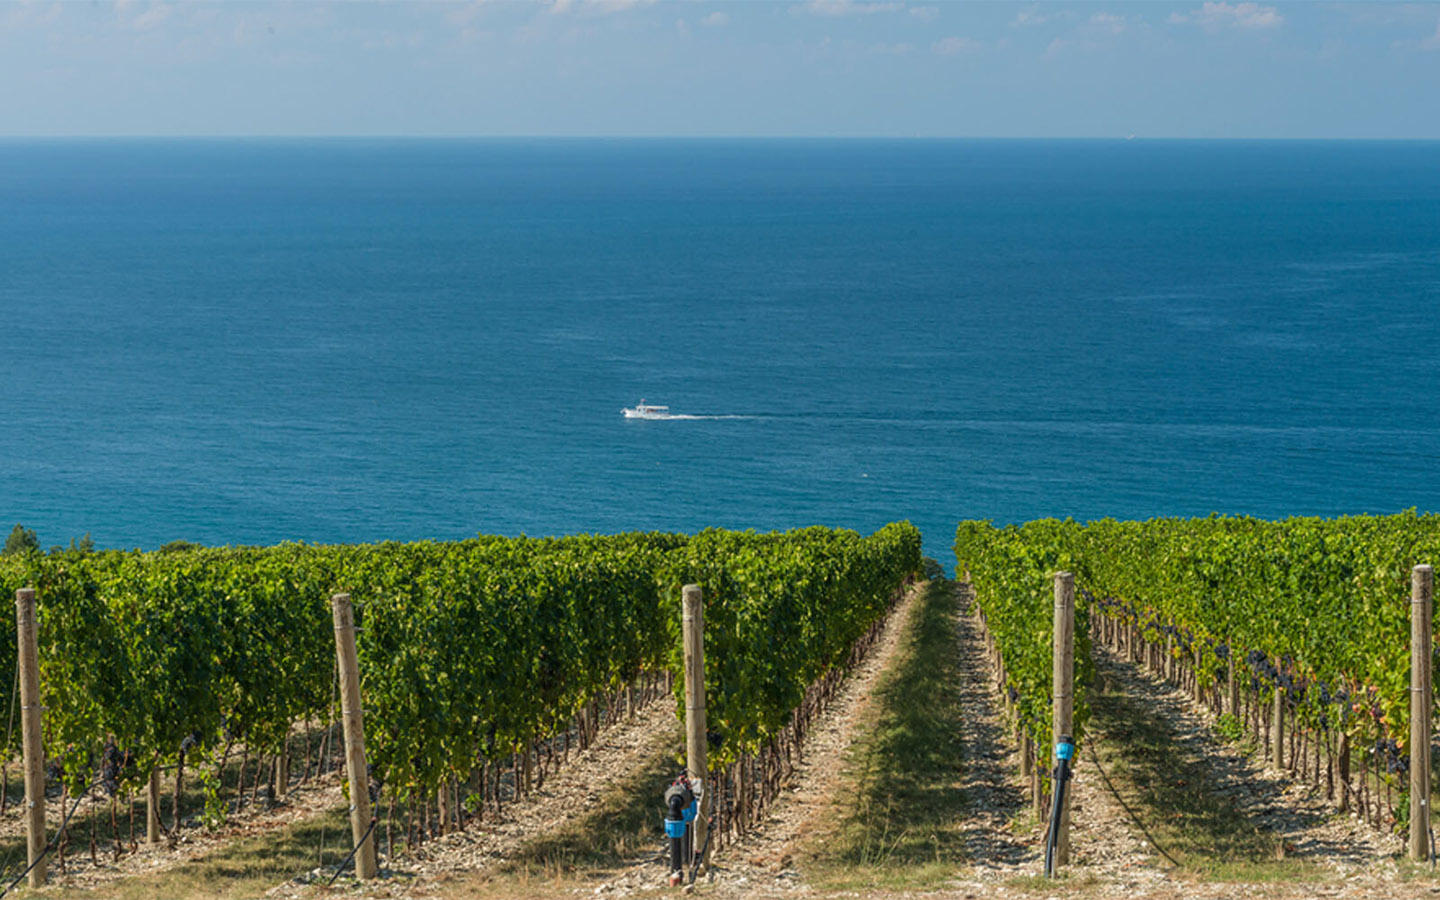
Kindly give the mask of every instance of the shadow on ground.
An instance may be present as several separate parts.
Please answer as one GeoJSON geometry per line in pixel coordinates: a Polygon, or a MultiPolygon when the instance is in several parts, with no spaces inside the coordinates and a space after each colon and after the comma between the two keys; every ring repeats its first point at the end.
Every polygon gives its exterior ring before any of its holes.
{"type": "Polygon", "coordinates": [[[600,803],[588,814],[527,844],[501,871],[505,874],[528,873],[554,876],[579,871],[611,870],[635,864],[662,852],[665,845],[661,822],[663,814],[662,797],[665,786],[680,771],[675,759],[675,748],[684,745],[678,722],[675,729],[657,744],[657,750],[643,766],[602,797],[600,803]]]}
{"type": "Polygon", "coordinates": [[[1097,655],[1096,679],[1090,693],[1093,762],[1098,764],[1101,776],[1160,855],[1177,867],[1200,874],[1263,880],[1303,877],[1313,864],[1284,856],[1285,834],[1319,824],[1318,816],[1288,807],[1280,793],[1284,786],[1266,778],[1243,759],[1220,754],[1218,741],[1207,729],[1171,714],[1161,705],[1181,703],[1178,693],[1141,676],[1126,664],[1097,655]],[[1284,823],[1255,814],[1279,808],[1288,809],[1284,823]]]}

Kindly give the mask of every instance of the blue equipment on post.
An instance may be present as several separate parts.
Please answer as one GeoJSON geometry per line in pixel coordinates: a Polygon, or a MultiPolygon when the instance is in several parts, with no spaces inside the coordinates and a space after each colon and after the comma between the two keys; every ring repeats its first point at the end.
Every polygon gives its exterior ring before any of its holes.
{"type": "Polygon", "coordinates": [[[664,829],[670,845],[670,886],[680,885],[684,879],[685,867],[692,857],[691,825],[698,814],[699,799],[687,775],[681,775],[667,789],[664,796],[667,811],[664,820],[664,829]]]}
{"type": "Polygon", "coordinates": [[[1049,827],[1047,834],[1044,865],[1044,877],[1054,877],[1053,855],[1058,839],[1065,795],[1066,785],[1071,776],[1070,765],[1076,751],[1076,747],[1072,737],[1067,735],[1060,737],[1055,746],[1055,756],[1056,762],[1052,777],[1053,785],[1053,793],[1049,827]]]}

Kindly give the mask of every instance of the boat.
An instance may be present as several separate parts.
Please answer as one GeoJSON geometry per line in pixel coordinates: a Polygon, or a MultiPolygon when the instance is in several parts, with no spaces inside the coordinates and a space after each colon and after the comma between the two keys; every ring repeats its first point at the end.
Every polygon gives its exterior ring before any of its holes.
{"type": "Polygon", "coordinates": [[[622,414],[627,418],[656,419],[665,419],[670,417],[669,407],[661,405],[648,405],[643,398],[636,407],[622,409],[622,414]]]}

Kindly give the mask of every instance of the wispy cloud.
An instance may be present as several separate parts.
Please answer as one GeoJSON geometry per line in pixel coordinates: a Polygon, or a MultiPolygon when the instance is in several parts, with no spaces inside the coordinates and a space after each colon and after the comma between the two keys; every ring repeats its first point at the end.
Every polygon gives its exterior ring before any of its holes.
{"type": "Polygon", "coordinates": [[[1070,10],[1043,11],[1038,4],[1021,9],[1009,23],[1011,27],[1030,27],[1042,25],[1052,21],[1073,18],[1073,14],[1070,10]]]}
{"type": "Polygon", "coordinates": [[[939,8],[935,6],[919,6],[917,7],[909,7],[907,11],[910,16],[927,21],[934,19],[939,15],[939,8]]]}
{"type": "Polygon", "coordinates": [[[1433,32],[1426,36],[1418,39],[1410,38],[1391,41],[1391,49],[1397,51],[1426,53],[1440,51],[1440,21],[1436,21],[1433,32]]]}
{"type": "Polygon", "coordinates": [[[173,11],[172,5],[162,2],[152,2],[142,9],[141,4],[133,0],[116,0],[114,7],[117,18],[123,25],[137,31],[147,31],[158,27],[168,19],[173,11]]]}
{"type": "Polygon", "coordinates": [[[1275,7],[1262,5],[1252,2],[1244,2],[1233,4],[1226,2],[1210,2],[1206,1],[1202,6],[1187,13],[1172,13],[1168,21],[1174,24],[1197,24],[1214,31],[1224,27],[1252,30],[1266,29],[1276,27],[1283,23],[1284,19],[1275,7]]]}
{"type": "Polygon", "coordinates": [[[450,24],[460,26],[468,26],[481,14],[485,7],[493,5],[489,0],[470,0],[466,3],[458,4],[448,9],[445,18],[450,24]]]}
{"type": "Polygon", "coordinates": [[[899,12],[905,9],[905,4],[901,2],[860,2],[860,0],[808,0],[799,10],[813,15],[834,16],[844,16],[899,12]]]}
{"type": "Polygon", "coordinates": [[[47,26],[60,17],[64,8],[64,4],[58,3],[41,4],[37,3],[10,3],[0,6],[0,32],[47,26]]]}
{"type": "Polygon", "coordinates": [[[1126,16],[1113,14],[1106,12],[1097,12],[1090,17],[1089,24],[1094,27],[1117,35],[1123,33],[1127,27],[1126,16]]]}
{"type": "Polygon", "coordinates": [[[592,10],[603,14],[626,11],[637,7],[652,5],[658,0],[553,0],[551,7],[552,13],[563,14],[575,10],[592,10]]]}
{"type": "Polygon", "coordinates": [[[727,13],[721,11],[717,11],[709,14],[700,19],[700,25],[708,27],[718,27],[726,25],[729,21],[729,17],[727,13]]]}
{"type": "Polygon", "coordinates": [[[1431,36],[1421,40],[1419,43],[1419,49],[1423,52],[1428,52],[1440,50],[1440,21],[1437,21],[1436,27],[1434,32],[1431,36]]]}
{"type": "Polygon", "coordinates": [[[943,55],[956,55],[977,50],[982,46],[980,42],[968,37],[950,36],[937,41],[933,45],[934,52],[943,55]]]}

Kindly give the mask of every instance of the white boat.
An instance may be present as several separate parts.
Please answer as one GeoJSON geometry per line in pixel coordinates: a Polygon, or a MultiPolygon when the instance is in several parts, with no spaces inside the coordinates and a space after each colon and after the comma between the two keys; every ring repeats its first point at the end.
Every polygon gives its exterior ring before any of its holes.
{"type": "Polygon", "coordinates": [[[622,408],[622,414],[628,418],[655,419],[665,419],[670,417],[669,407],[661,405],[647,405],[643,398],[635,408],[622,408]]]}

